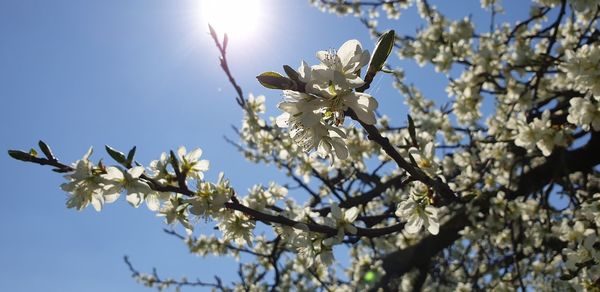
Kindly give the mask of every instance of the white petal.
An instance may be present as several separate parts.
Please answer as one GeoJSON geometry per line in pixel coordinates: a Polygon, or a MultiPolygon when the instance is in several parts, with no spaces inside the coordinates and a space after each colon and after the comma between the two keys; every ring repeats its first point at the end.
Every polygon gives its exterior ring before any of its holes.
{"type": "Polygon", "coordinates": [[[427,226],[428,224],[427,228],[430,233],[434,235],[437,235],[439,232],[439,224],[437,221],[429,220],[427,226]]]}
{"type": "Polygon", "coordinates": [[[182,147],[179,147],[177,151],[178,157],[180,159],[182,159],[185,155],[187,152],[186,148],[184,146],[180,146],[182,147]]]}
{"type": "Polygon", "coordinates": [[[323,83],[327,84],[329,81],[333,81],[334,77],[334,71],[324,66],[314,66],[312,67],[311,68],[312,72],[311,73],[311,78],[319,83],[323,83]]]}
{"type": "Polygon", "coordinates": [[[357,229],[356,227],[350,224],[346,224],[348,225],[345,225],[345,229],[348,233],[352,234],[356,234],[358,230],[357,229]]]}
{"type": "Polygon", "coordinates": [[[358,54],[362,54],[362,49],[361,45],[359,41],[355,39],[354,39],[346,41],[343,45],[342,43],[342,45],[337,52],[337,54],[339,57],[343,68],[346,69],[346,66],[351,65],[350,62],[353,61],[354,57],[358,54]]]}
{"type": "Polygon", "coordinates": [[[347,74],[345,77],[345,83],[347,83],[347,86],[352,88],[356,88],[361,86],[365,84],[365,82],[360,76],[352,74],[353,75],[348,76],[347,74]]]}
{"type": "Polygon", "coordinates": [[[337,86],[339,86],[343,88],[349,88],[350,86],[346,77],[342,72],[338,71],[334,71],[333,74],[333,83],[337,86]]]}
{"type": "Polygon", "coordinates": [[[318,147],[317,151],[320,157],[324,158],[328,156],[331,152],[331,144],[325,141],[326,140],[321,140],[318,145],[318,147]]]}
{"type": "Polygon", "coordinates": [[[311,78],[311,67],[304,61],[303,60],[298,70],[300,78],[300,81],[304,82],[308,82],[311,78]]]}
{"type": "Polygon", "coordinates": [[[356,114],[359,119],[363,122],[370,125],[375,124],[376,120],[374,110],[378,107],[378,103],[371,95],[355,93],[351,93],[344,96],[344,104],[350,107],[356,114]]]}
{"type": "Polygon", "coordinates": [[[118,181],[122,181],[124,178],[124,176],[121,170],[116,167],[111,166],[106,168],[106,174],[102,175],[103,177],[104,178],[108,180],[118,181]]]}
{"type": "Polygon", "coordinates": [[[284,112],[284,113],[278,116],[276,120],[276,122],[277,126],[281,128],[285,128],[289,127],[289,124],[290,114],[286,112],[284,112]]]}
{"type": "Polygon", "coordinates": [[[156,212],[157,211],[160,209],[160,202],[157,195],[150,195],[146,197],[146,204],[149,210],[156,212]]]}
{"type": "Polygon", "coordinates": [[[332,138],[331,143],[331,144],[335,150],[335,153],[338,158],[342,160],[346,159],[348,157],[349,153],[348,149],[346,145],[343,140],[344,139],[338,138],[332,138]]]}
{"type": "Polygon", "coordinates": [[[434,157],[434,150],[435,152],[434,143],[432,142],[428,142],[425,147],[424,150],[424,154],[429,158],[430,158],[434,157]]]}
{"type": "Polygon", "coordinates": [[[409,233],[418,233],[421,228],[423,224],[423,219],[415,213],[413,213],[410,217],[406,225],[405,226],[405,230],[409,233]]]}
{"type": "Polygon", "coordinates": [[[413,210],[415,207],[415,203],[411,200],[410,199],[404,201],[399,204],[395,213],[396,216],[400,218],[410,216],[413,212],[413,210]]]}
{"type": "Polygon", "coordinates": [[[325,63],[329,54],[329,52],[325,51],[318,51],[316,54],[317,59],[323,63],[325,63]]]}
{"type": "Polygon", "coordinates": [[[326,126],[329,131],[329,136],[333,137],[346,138],[346,136],[345,132],[341,129],[337,127],[329,126],[331,125],[326,125],[326,126]]]}
{"type": "Polygon", "coordinates": [[[144,182],[137,180],[133,183],[132,191],[133,190],[135,190],[135,192],[140,192],[138,193],[146,194],[152,192],[152,190],[148,184],[144,182]]]}
{"type": "Polygon", "coordinates": [[[343,218],[341,210],[338,205],[334,203],[334,204],[331,205],[331,214],[333,218],[337,220],[341,220],[343,218]]]}
{"type": "Polygon", "coordinates": [[[194,169],[197,171],[207,171],[209,168],[210,163],[209,160],[200,160],[194,165],[194,169]]]}
{"type": "Polygon", "coordinates": [[[186,155],[186,160],[189,162],[198,160],[202,154],[202,150],[200,148],[196,148],[191,152],[186,155]]]}
{"type": "Polygon", "coordinates": [[[133,207],[138,208],[142,201],[142,194],[138,193],[128,193],[126,197],[128,203],[130,203],[133,207]]]}
{"type": "Polygon", "coordinates": [[[97,212],[100,212],[102,210],[103,204],[102,200],[96,197],[92,197],[91,204],[92,202],[92,205],[97,212]]]}
{"type": "Polygon", "coordinates": [[[345,221],[349,223],[352,223],[357,217],[359,213],[359,211],[357,207],[352,207],[345,212],[345,221]]]}
{"type": "Polygon", "coordinates": [[[104,199],[105,203],[112,203],[116,201],[119,197],[121,195],[117,192],[118,193],[103,194],[104,199]]]}
{"type": "Polygon", "coordinates": [[[362,53],[362,54],[359,61],[359,68],[364,66],[369,63],[370,58],[370,54],[368,50],[364,50],[362,53]]]}
{"type": "Polygon", "coordinates": [[[90,147],[86,153],[84,155],[82,159],[85,160],[89,160],[89,157],[92,155],[93,151],[93,147],[90,147]]]}
{"type": "Polygon", "coordinates": [[[428,217],[435,219],[436,222],[437,220],[438,212],[437,208],[434,207],[430,205],[429,205],[425,207],[425,209],[426,213],[430,216],[428,217]]]}
{"type": "Polygon", "coordinates": [[[293,115],[299,112],[299,110],[297,102],[287,102],[283,101],[285,102],[280,102],[277,106],[279,109],[285,112],[293,115]]]}
{"type": "Polygon", "coordinates": [[[103,193],[104,197],[108,197],[107,196],[111,197],[115,196],[118,198],[119,194],[120,196],[121,189],[121,185],[113,184],[107,184],[102,188],[104,189],[103,193]]]}
{"type": "Polygon", "coordinates": [[[144,171],[144,167],[140,166],[137,166],[132,168],[127,171],[132,178],[139,178],[144,171]]]}

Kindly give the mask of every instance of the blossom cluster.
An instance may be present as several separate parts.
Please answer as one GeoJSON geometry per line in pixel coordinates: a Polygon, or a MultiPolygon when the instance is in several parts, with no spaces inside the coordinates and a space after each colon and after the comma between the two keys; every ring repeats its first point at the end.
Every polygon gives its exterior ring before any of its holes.
{"type": "Polygon", "coordinates": [[[337,50],[320,51],[316,54],[321,64],[310,66],[303,61],[297,72],[297,89],[283,91],[284,101],[278,104],[278,108],[285,112],[276,119],[278,127],[289,128],[290,135],[296,144],[306,152],[316,148],[322,157],[335,155],[338,159],[346,159],[349,155],[347,146],[345,142],[346,132],[343,128],[346,112],[349,108],[353,111],[361,122],[370,125],[375,123],[375,110],[379,104],[371,95],[355,90],[366,83],[360,76],[359,72],[369,61],[369,52],[363,49],[361,44],[356,40],[348,40],[337,50]]]}

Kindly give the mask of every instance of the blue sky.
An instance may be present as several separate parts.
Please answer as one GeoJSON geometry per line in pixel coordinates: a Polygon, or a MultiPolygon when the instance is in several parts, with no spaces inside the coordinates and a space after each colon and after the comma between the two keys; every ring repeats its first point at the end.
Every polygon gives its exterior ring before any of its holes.
{"type": "MultiPolygon", "coordinates": [[[[212,161],[207,178],[214,179],[223,170],[240,193],[257,183],[267,184],[271,180],[282,181],[284,176],[271,167],[247,163],[223,138],[223,134],[235,138],[230,126],[240,124],[241,112],[234,101],[234,93],[218,65],[218,55],[198,11],[198,1],[129,0],[69,1],[2,0],[0,4],[0,148],[0,184],[4,187],[0,209],[0,228],[3,232],[0,253],[0,291],[149,291],[133,281],[121,257],[127,254],[142,272],[157,267],[161,275],[211,280],[215,273],[227,281],[235,278],[236,266],[230,259],[191,257],[182,242],[163,233],[163,221],[145,208],[133,209],[122,199],[99,213],[90,208],[81,212],[65,209],[65,194],[58,188],[64,178],[47,168],[12,160],[5,154],[8,149],[29,149],[41,139],[47,142],[62,161],[71,162],[80,158],[91,145],[95,148],[94,158],[107,157],[102,147],[107,144],[125,151],[135,144],[138,148],[137,160],[147,163],[159,157],[160,153],[184,145],[189,149],[200,146],[204,151],[203,158],[212,161]]],[[[348,39],[357,38],[371,51],[374,42],[357,19],[321,13],[304,1],[288,1],[264,0],[259,34],[242,40],[230,39],[229,52],[230,67],[246,93],[265,94],[271,110],[281,98],[281,93],[261,88],[253,77],[264,71],[280,71],[284,63],[296,68],[302,59],[314,65],[316,50],[336,48],[348,39]]],[[[392,64],[405,66],[409,80],[421,86],[426,95],[445,99],[445,78],[434,73],[432,67],[420,68],[410,62],[400,62],[392,56],[392,64]]],[[[404,123],[403,97],[391,90],[389,77],[378,77],[371,91],[381,103],[380,111],[397,117],[396,123],[404,123]]],[[[382,21],[382,27],[410,33],[417,27],[415,13],[404,12],[400,22],[382,21]]],[[[466,7],[447,7],[446,11],[459,17],[466,7]]],[[[463,5],[477,9],[480,1],[465,1],[463,5]]]]}

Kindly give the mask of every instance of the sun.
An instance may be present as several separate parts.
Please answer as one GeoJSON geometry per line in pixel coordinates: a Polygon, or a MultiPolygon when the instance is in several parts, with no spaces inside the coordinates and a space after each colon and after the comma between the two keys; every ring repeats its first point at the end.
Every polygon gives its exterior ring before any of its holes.
{"type": "Polygon", "coordinates": [[[203,25],[211,24],[219,34],[227,33],[229,37],[239,40],[255,35],[259,27],[261,16],[261,8],[262,0],[202,0],[199,8],[201,12],[203,25]]]}

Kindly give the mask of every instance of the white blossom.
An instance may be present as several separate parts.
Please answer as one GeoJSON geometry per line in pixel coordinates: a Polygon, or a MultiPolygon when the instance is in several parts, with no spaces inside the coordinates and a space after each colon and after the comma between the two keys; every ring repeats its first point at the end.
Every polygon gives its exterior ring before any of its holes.
{"type": "Polygon", "coordinates": [[[70,194],[67,203],[67,207],[81,210],[86,207],[91,203],[96,211],[101,211],[104,204],[116,201],[119,197],[119,193],[104,192],[105,180],[100,175],[101,169],[97,168],[89,159],[93,151],[91,146],[84,156],[74,164],[74,172],[64,176],[69,181],[61,185],[62,189],[70,194]]]}
{"type": "Polygon", "coordinates": [[[188,153],[185,147],[181,146],[177,151],[177,155],[180,162],[180,169],[182,173],[186,173],[188,177],[195,178],[201,180],[204,178],[203,172],[207,171],[209,168],[209,160],[198,160],[202,154],[202,150],[199,148],[197,148],[188,153]]]}
{"type": "Polygon", "coordinates": [[[439,231],[438,212],[436,208],[430,205],[428,201],[428,194],[429,190],[427,186],[420,182],[415,182],[411,190],[411,197],[401,202],[398,206],[395,215],[402,219],[407,221],[404,229],[409,233],[415,233],[419,232],[423,224],[430,233],[436,235],[439,231]]]}
{"type": "Polygon", "coordinates": [[[595,104],[588,100],[580,97],[577,97],[570,100],[570,104],[571,106],[568,111],[569,115],[567,117],[568,122],[582,127],[586,131],[590,131],[591,128],[595,131],[600,131],[600,102],[595,104]]]}
{"type": "Polygon", "coordinates": [[[145,195],[151,192],[149,185],[139,179],[144,171],[144,167],[138,166],[134,167],[125,171],[123,171],[116,167],[111,166],[111,167],[106,168],[106,173],[101,176],[108,182],[104,188],[105,192],[114,195],[119,194],[123,188],[127,191],[127,201],[136,208],[143,202],[145,195]]]}

